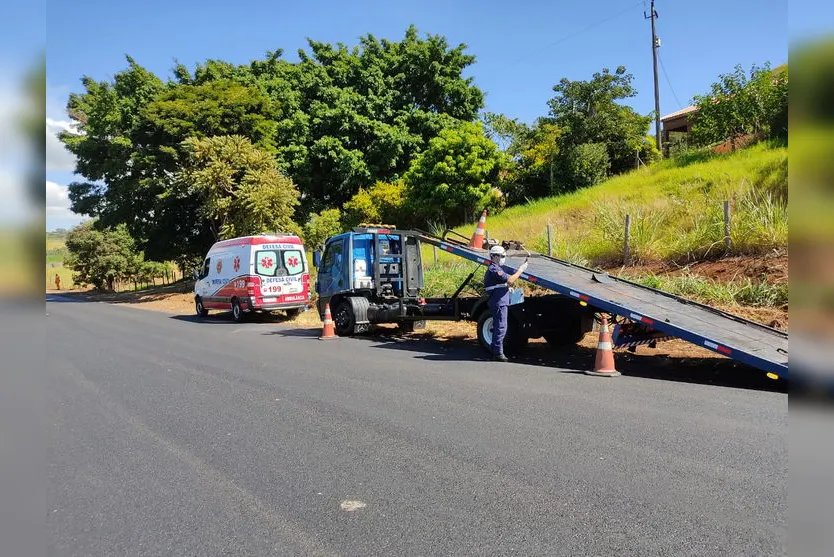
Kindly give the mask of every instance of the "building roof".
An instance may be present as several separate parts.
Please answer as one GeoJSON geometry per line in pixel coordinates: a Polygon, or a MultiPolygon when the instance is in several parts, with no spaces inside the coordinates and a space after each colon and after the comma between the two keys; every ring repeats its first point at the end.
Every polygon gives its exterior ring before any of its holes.
{"type": "Polygon", "coordinates": [[[692,105],[685,108],[669,114],[665,116],[661,117],[661,121],[669,120],[685,115],[697,111],[698,107],[696,105],[692,105]]]}

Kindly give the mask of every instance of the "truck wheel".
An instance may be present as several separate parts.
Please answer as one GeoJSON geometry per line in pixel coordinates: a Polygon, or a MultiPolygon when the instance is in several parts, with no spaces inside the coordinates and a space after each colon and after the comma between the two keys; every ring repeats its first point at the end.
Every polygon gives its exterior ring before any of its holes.
{"type": "Polygon", "coordinates": [[[233,298],[232,303],[232,316],[234,321],[240,323],[245,320],[245,315],[242,309],[238,300],[233,298]]]}
{"type": "Polygon", "coordinates": [[[195,307],[197,316],[203,318],[208,316],[209,312],[204,306],[201,298],[197,297],[195,300],[195,307]]]}
{"type": "MultiPolygon", "coordinates": [[[[508,319],[507,329],[507,333],[504,340],[504,349],[506,353],[513,354],[519,354],[525,349],[529,339],[522,330],[517,320],[510,316],[508,319]]],[[[489,353],[491,353],[492,335],[492,325],[493,319],[490,311],[485,311],[481,313],[477,322],[477,335],[481,347],[489,353]]]]}
{"type": "Polygon", "coordinates": [[[332,315],[335,331],[338,336],[353,336],[355,329],[355,318],[352,306],[349,300],[347,299],[341,301],[332,315]]]}

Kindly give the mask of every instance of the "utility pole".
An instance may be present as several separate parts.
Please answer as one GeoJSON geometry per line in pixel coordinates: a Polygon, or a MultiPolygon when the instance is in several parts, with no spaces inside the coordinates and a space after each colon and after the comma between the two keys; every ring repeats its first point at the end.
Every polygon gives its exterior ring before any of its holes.
{"type": "Polygon", "coordinates": [[[655,110],[656,115],[655,119],[656,141],[658,151],[662,152],[660,113],[659,82],[658,79],[658,49],[660,46],[660,41],[656,34],[656,21],[658,15],[654,8],[655,0],[651,0],[651,7],[650,5],[651,14],[647,16],[644,12],[644,17],[651,20],[652,44],[654,82],[655,110]]]}

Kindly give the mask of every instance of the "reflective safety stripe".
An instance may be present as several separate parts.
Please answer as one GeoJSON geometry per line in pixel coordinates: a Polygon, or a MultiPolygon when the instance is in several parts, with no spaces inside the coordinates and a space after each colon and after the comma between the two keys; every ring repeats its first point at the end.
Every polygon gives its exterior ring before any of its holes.
{"type": "Polygon", "coordinates": [[[598,344],[597,348],[601,350],[611,350],[612,348],[612,343],[610,342],[598,342],[598,344]]]}
{"type": "Polygon", "coordinates": [[[508,285],[504,284],[500,284],[491,286],[485,288],[485,291],[491,291],[500,288],[508,288],[508,285]]]}

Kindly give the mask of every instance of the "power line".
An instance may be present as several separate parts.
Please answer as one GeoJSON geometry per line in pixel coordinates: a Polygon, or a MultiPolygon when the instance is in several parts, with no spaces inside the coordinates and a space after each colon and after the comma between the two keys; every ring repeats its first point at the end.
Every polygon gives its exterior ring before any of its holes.
{"type": "MultiPolygon", "coordinates": [[[[540,53],[550,48],[568,40],[576,37],[596,27],[619,17],[627,13],[644,4],[644,0],[640,0],[640,1],[623,10],[596,22],[570,35],[564,37],[554,42],[548,44],[537,50],[534,54],[540,53]]],[[[530,55],[526,55],[512,61],[513,64],[527,59],[530,55]]]]}
{"type": "Polygon", "coordinates": [[[679,109],[685,108],[680,102],[673,87],[666,71],[665,67],[663,63],[662,57],[658,52],[658,58],[665,78],[674,98],[678,105],[679,109]]]}

